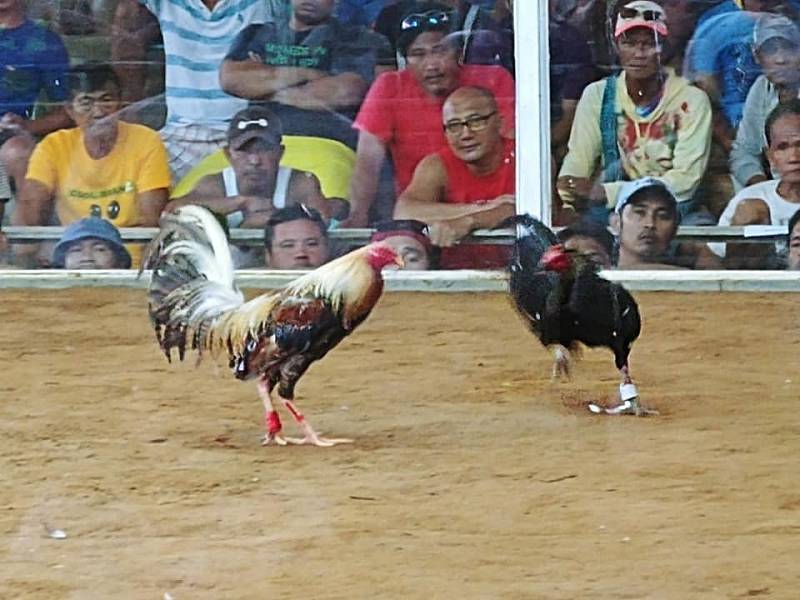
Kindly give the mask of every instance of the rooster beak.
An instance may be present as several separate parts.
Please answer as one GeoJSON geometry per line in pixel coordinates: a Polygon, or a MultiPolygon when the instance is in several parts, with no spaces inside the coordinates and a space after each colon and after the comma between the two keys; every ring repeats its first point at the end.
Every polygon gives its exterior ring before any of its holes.
{"type": "Polygon", "coordinates": [[[405,265],[404,261],[400,255],[396,255],[394,259],[394,263],[398,266],[399,269],[404,269],[405,265]]]}

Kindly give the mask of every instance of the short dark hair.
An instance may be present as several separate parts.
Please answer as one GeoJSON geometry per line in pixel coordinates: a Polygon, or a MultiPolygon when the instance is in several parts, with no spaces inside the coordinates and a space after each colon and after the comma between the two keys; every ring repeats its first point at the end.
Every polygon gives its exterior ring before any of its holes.
{"type": "Polygon", "coordinates": [[[613,254],[614,248],[614,237],[609,231],[607,227],[598,222],[584,219],[570,226],[566,227],[557,233],[558,240],[563,243],[574,237],[584,237],[593,239],[599,243],[606,251],[610,258],[613,254]]]}
{"type": "MultiPolygon", "coordinates": [[[[402,13],[400,20],[396,25],[396,30],[397,34],[396,41],[397,48],[401,55],[405,57],[409,46],[413,43],[420,34],[432,31],[438,31],[447,34],[451,32],[455,26],[454,19],[455,15],[449,6],[436,2],[427,1],[414,3],[402,13]],[[420,25],[406,29],[402,29],[402,23],[411,16],[417,14],[421,15],[427,13],[436,11],[448,14],[447,22],[433,23],[429,21],[420,23],[420,25]]],[[[455,41],[450,41],[451,44],[455,45],[455,41]]]]}
{"type": "Polygon", "coordinates": [[[771,131],[774,124],[781,118],[788,115],[796,115],[800,116],[800,99],[795,98],[786,103],[779,103],[769,114],[765,123],[765,134],[768,147],[771,143],[771,131]]]}
{"type": "Polygon", "coordinates": [[[264,236],[264,240],[265,248],[270,251],[274,236],[274,230],[277,225],[288,222],[299,220],[308,220],[314,222],[318,227],[323,238],[327,240],[328,236],[327,226],[321,214],[315,209],[306,206],[302,204],[298,204],[276,210],[270,217],[265,225],[264,236]]]}
{"type": "Polygon", "coordinates": [[[121,91],[121,84],[119,78],[114,70],[109,64],[105,63],[90,62],[70,68],[66,76],[66,85],[69,99],[71,100],[80,93],[94,92],[103,89],[109,81],[114,84],[121,91]]]}
{"type": "Polygon", "coordinates": [[[800,210],[797,210],[790,219],[788,223],[787,244],[791,238],[792,232],[800,221],[800,210]]]}

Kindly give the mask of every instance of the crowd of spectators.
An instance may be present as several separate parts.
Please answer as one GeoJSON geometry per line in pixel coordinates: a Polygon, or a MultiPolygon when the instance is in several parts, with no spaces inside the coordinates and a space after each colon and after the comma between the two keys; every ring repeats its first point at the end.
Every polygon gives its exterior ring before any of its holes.
{"type": "MultiPolygon", "coordinates": [[[[124,268],[139,266],[141,246],[121,243],[118,227],[157,226],[161,213],[192,202],[209,208],[230,228],[254,228],[264,232],[264,246],[238,245],[233,248],[237,268],[313,269],[344,250],[329,233],[337,228],[373,228],[372,239],[394,244],[410,268],[501,268],[508,262],[508,246],[473,243],[471,232],[498,226],[515,212],[515,67],[513,0],[117,0],[63,3],[7,1],[0,4],[3,75],[0,79],[0,220],[15,225],[66,225],[65,235],[56,245],[8,244],[0,232],[2,259],[21,267],[124,268]],[[70,56],[76,38],[106,30],[109,44],[89,60],[70,56]],[[163,73],[148,66],[154,53],[163,53],[163,73]]],[[[551,165],[553,218],[565,247],[589,256],[600,268],[800,268],[800,0],[549,0],[551,165]],[[774,244],[707,244],[674,239],[680,225],[787,226],[787,238],[774,244]]]]}

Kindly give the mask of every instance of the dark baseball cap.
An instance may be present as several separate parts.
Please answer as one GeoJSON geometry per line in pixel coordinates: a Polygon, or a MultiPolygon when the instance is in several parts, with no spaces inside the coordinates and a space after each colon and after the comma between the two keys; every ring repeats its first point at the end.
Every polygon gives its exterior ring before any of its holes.
{"type": "Polygon", "coordinates": [[[253,140],[260,140],[269,146],[277,147],[281,145],[282,137],[282,125],[278,116],[265,107],[248,107],[235,114],[230,123],[227,136],[229,146],[236,150],[240,150],[244,145],[253,140]]]}

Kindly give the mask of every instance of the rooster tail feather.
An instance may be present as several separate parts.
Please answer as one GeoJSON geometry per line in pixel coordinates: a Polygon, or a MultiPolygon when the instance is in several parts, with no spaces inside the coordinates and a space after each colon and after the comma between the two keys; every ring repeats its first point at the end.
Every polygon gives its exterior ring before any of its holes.
{"type": "Polygon", "coordinates": [[[244,299],[234,282],[233,264],[225,233],[213,214],[203,207],[188,205],[162,217],[160,234],[150,243],[143,266],[152,269],[149,297],[150,318],[156,330],[156,339],[170,361],[172,348],[177,348],[179,360],[184,359],[189,335],[190,347],[202,353],[213,339],[212,332],[220,316],[243,305],[244,299]]]}

